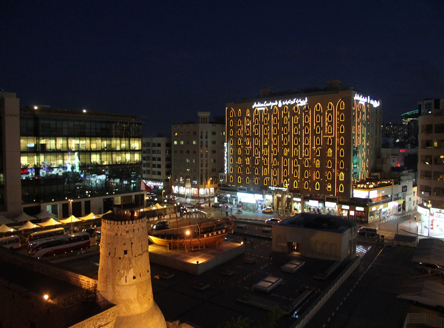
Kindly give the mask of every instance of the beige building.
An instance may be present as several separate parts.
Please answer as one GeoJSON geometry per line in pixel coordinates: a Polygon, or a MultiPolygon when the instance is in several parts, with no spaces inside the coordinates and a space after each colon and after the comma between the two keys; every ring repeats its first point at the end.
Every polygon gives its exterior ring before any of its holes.
{"type": "Polygon", "coordinates": [[[225,126],[223,121],[219,122],[210,122],[210,112],[198,112],[199,119],[198,123],[191,123],[172,126],[172,188],[174,194],[188,197],[201,199],[214,197],[219,181],[219,172],[223,170],[224,164],[224,154],[225,126]]]}
{"type": "Polygon", "coordinates": [[[420,228],[424,233],[429,229],[428,234],[432,235],[439,232],[441,233],[444,229],[444,110],[434,110],[431,115],[419,116],[419,138],[418,161],[418,210],[421,214],[421,224],[420,228]]]}
{"type": "Polygon", "coordinates": [[[304,257],[336,261],[341,261],[345,259],[350,259],[356,255],[356,247],[357,225],[353,222],[336,216],[302,213],[294,217],[289,218],[272,227],[272,251],[279,253],[294,253],[299,254],[304,257]]]}

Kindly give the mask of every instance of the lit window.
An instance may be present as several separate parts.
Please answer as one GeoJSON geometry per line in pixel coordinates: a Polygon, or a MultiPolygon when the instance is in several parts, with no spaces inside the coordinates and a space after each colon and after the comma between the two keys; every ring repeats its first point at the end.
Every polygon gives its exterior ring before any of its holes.
{"type": "Polygon", "coordinates": [[[319,168],[320,166],[320,161],[318,158],[315,163],[316,168],[319,168]]]}
{"type": "Polygon", "coordinates": [[[304,175],[305,178],[309,178],[309,171],[307,170],[305,170],[304,175]]]}
{"type": "Polygon", "coordinates": [[[340,172],[339,176],[339,180],[342,181],[344,181],[344,173],[342,172],[340,172]]]}
{"type": "Polygon", "coordinates": [[[230,182],[233,182],[233,176],[230,176],[230,182]]]}
{"type": "Polygon", "coordinates": [[[296,179],[293,183],[293,186],[296,190],[298,187],[298,183],[296,179]]]}
{"type": "Polygon", "coordinates": [[[339,120],[341,121],[345,121],[345,114],[343,113],[342,112],[339,116],[339,120]]]}
{"type": "Polygon", "coordinates": [[[233,125],[233,120],[230,120],[230,127],[234,126],[233,125]]]}
{"type": "Polygon", "coordinates": [[[320,190],[320,184],[321,183],[317,182],[315,184],[315,190],[320,190]]]}
{"type": "Polygon", "coordinates": [[[341,184],[339,186],[339,192],[343,193],[344,191],[344,186],[345,185],[341,184]]]}
{"type": "Polygon", "coordinates": [[[249,184],[250,182],[250,178],[248,177],[246,177],[246,184],[249,184]]]}
{"type": "Polygon", "coordinates": [[[304,189],[308,189],[309,187],[309,185],[307,181],[305,181],[304,184],[304,189]]]}
{"type": "Polygon", "coordinates": [[[239,184],[242,183],[242,177],[239,176],[238,178],[238,182],[239,184]]]}
{"type": "Polygon", "coordinates": [[[331,191],[332,188],[330,183],[328,183],[327,186],[327,191],[331,191]]]}
{"type": "Polygon", "coordinates": [[[327,168],[331,168],[332,166],[332,162],[333,161],[329,160],[327,162],[327,168]]]}
{"type": "Polygon", "coordinates": [[[339,163],[339,167],[340,169],[344,169],[344,162],[342,159],[339,163]]]}

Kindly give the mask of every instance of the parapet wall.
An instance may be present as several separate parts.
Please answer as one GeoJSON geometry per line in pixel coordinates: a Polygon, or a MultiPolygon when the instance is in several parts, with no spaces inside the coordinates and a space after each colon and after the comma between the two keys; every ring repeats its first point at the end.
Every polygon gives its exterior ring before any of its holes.
{"type": "Polygon", "coordinates": [[[50,263],[30,257],[21,254],[15,253],[0,247],[0,260],[4,261],[29,270],[38,272],[43,274],[66,282],[84,289],[96,290],[97,286],[97,280],[91,278],[86,276],[63,269],[56,266],[50,263]]]}

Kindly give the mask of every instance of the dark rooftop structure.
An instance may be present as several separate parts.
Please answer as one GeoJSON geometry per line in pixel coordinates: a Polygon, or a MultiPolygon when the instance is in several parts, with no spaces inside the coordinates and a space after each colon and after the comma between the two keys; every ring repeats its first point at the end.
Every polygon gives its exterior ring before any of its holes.
{"type": "Polygon", "coordinates": [[[310,229],[323,230],[327,230],[331,232],[337,232],[341,233],[346,230],[350,228],[356,227],[356,223],[346,219],[337,216],[329,215],[318,214],[308,213],[301,213],[293,217],[288,218],[280,223],[282,225],[310,229]]]}

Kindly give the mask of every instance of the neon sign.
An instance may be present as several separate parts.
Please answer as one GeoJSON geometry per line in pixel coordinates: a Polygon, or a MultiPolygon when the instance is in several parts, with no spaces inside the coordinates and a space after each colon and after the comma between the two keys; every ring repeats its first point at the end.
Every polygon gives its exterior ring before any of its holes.
{"type": "Polygon", "coordinates": [[[274,106],[281,107],[287,105],[293,105],[302,106],[306,105],[308,102],[307,96],[305,99],[297,98],[290,99],[284,100],[280,100],[259,102],[255,102],[252,107],[260,110],[264,110],[266,106],[267,107],[271,107],[274,106]]]}
{"type": "Polygon", "coordinates": [[[372,99],[368,96],[366,97],[362,95],[358,94],[357,93],[354,97],[354,100],[358,100],[360,104],[361,103],[368,103],[374,106],[375,108],[380,106],[380,101],[372,99]]]}

